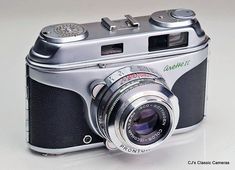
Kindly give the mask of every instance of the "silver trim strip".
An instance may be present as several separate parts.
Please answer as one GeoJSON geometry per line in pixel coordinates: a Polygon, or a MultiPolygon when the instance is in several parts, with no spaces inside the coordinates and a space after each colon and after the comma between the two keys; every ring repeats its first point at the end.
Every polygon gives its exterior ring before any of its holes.
{"type": "Polygon", "coordinates": [[[104,146],[104,143],[102,142],[98,143],[97,143],[86,145],[84,145],[72,147],[57,149],[42,148],[40,147],[34,146],[28,143],[28,147],[33,150],[37,152],[49,154],[53,154],[57,155],[66,153],[71,152],[73,152],[83,150],[95,148],[99,147],[104,146]]]}
{"type": "Polygon", "coordinates": [[[195,129],[200,126],[205,118],[205,115],[204,118],[198,123],[192,126],[191,126],[184,128],[176,129],[174,133],[173,134],[173,135],[178,134],[179,134],[191,131],[195,129]]]}
{"type": "MultiPolygon", "coordinates": [[[[208,113],[208,96],[209,98],[208,93],[209,95],[208,90],[209,84],[207,83],[209,83],[208,79],[209,81],[209,72],[210,68],[209,70],[210,66],[210,59],[211,58],[207,57],[207,66],[206,81],[205,94],[205,98],[204,113],[205,117],[208,113]]],[[[208,55],[209,57],[209,54],[208,55]]]]}
{"type": "Polygon", "coordinates": [[[97,66],[97,65],[102,63],[103,64],[108,65],[112,63],[116,63],[129,62],[135,60],[140,60],[145,59],[145,60],[149,59],[158,58],[175,55],[179,55],[184,54],[196,52],[201,50],[207,47],[208,45],[209,38],[207,36],[207,38],[202,44],[198,46],[185,49],[181,49],[173,51],[167,51],[163,50],[163,51],[157,53],[155,52],[136,55],[122,57],[120,58],[112,58],[104,60],[100,60],[83,62],[78,62],[62,64],[52,65],[54,64],[44,64],[36,62],[30,59],[28,55],[26,58],[26,62],[30,67],[35,68],[39,70],[49,70],[60,71],[65,70],[78,69],[86,67],[92,67],[97,66]]]}

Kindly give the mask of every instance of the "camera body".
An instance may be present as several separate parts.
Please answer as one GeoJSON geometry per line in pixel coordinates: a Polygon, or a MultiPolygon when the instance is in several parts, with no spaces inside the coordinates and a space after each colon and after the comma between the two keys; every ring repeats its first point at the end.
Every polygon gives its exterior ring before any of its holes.
{"type": "Polygon", "coordinates": [[[126,19],[113,21],[108,18],[102,18],[101,22],[82,24],[69,23],[53,25],[43,28],[37,40],[26,59],[27,94],[26,99],[26,121],[27,141],[31,149],[38,152],[52,154],[60,154],[80,150],[98,147],[104,145],[109,149],[119,149],[127,153],[136,154],[145,153],[152,150],[167,139],[174,133],[182,133],[194,129],[203,119],[205,114],[207,74],[208,38],[200,26],[193,11],[184,9],[175,9],[155,12],[151,16],[133,17],[126,15],[126,19]]]}

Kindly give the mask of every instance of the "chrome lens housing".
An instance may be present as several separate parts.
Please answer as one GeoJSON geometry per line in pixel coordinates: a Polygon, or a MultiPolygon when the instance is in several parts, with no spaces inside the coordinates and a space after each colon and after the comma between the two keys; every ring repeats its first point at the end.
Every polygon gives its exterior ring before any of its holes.
{"type": "Polygon", "coordinates": [[[177,125],[179,117],[178,98],[170,91],[161,77],[146,67],[140,66],[130,66],[119,70],[113,73],[104,80],[106,85],[99,91],[93,102],[93,120],[93,124],[96,123],[96,128],[95,130],[99,135],[115,145],[119,149],[125,152],[133,154],[141,154],[150,151],[154,149],[169,137],[171,136],[177,125]]]}

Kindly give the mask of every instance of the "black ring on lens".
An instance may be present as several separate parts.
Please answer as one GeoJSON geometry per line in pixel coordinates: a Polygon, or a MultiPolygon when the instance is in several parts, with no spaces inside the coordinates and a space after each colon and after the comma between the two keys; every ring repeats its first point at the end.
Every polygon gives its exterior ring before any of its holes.
{"type": "Polygon", "coordinates": [[[126,131],[128,139],[133,143],[139,145],[148,145],[154,143],[163,137],[169,132],[170,124],[170,115],[168,109],[163,105],[159,103],[147,103],[138,107],[135,111],[130,114],[128,121],[126,131]]]}

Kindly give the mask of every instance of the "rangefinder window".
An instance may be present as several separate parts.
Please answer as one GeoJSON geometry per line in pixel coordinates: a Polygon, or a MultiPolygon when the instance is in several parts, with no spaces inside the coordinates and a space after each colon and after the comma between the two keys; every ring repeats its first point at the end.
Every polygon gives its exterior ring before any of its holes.
{"type": "Polygon", "coordinates": [[[114,54],[123,53],[123,43],[118,43],[120,44],[115,44],[105,45],[101,47],[101,53],[102,57],[104,55],[109,55],[114,54]]]}
{"type": "Polygon", "coordinates": [[[185,47],[188,45],[188,32],[183,32],[179,33],[168,34],[164,35],[154,36],[149,37],[149,51],[154,51],[166,49],[172,48],[185,47]]]}

